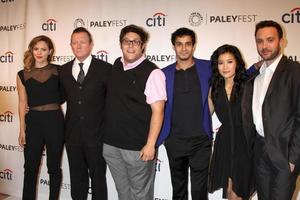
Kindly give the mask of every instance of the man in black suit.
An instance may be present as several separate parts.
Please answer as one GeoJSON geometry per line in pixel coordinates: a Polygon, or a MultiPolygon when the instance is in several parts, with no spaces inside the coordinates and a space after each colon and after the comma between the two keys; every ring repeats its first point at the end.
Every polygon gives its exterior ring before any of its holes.
{"type": "Polygon", "coordinates": [[[288,200],[292,198],[298,173],[297,169],[300,165],[300,64],[287,59],[281,52],[281,48],[283,45],[283,32],[281,27],[277,22],[271,21],[261,21],[256,26],[255,35],[257,50],[263,61],[263,63],[258,73],[248,81],[245,86],[244,95],[242,106],[243,112],[243,120],[246,137],[250,148],[254,148],[254,164],[256,173],[258,200],[288,200]]]}
{"type": "Polygon", "coordinates": [[[93,43],[91,35],[85,28],[80,27],[74,30],[71,37],[71,48],[76,58],[62,66],[60,77],[62,87],[62,91],[65,97],[67,103],[65,136],[67,155],[68,155],[71,183],[71,193],[72,199],[79,200],[83,200],[87,199],[89,184],[89,177],[91,178],[92,200],[107,200],[106,170],[106,164],[102,156],[102,136],[100,128],[102,124],[106,92],[107,80],[111,71],[111,65],[96,58],[92,57],[91,52],[93,47],[93,43]]]}

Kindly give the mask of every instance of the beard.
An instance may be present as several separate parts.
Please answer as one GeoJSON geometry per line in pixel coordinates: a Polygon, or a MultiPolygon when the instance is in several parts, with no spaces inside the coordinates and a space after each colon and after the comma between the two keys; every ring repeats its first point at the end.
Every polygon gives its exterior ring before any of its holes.
{"type": "Polygon", "coordinates": [[[267,49],[262,49],[259,53],[260,56],[262,57],[264,61],[270,61],[275,59],[280,53],[280,49],[279,47],[277,48],[272,52],[270,53],[272,54],[264,55],[264,51],[270,51],[267,49]]]}
{"type": "Polygon", "coordinates": [[[177,59],[181,60],[182,61],[186,61],[192,58],[192,55],[187,54],[185,55],[179,55],[181,54],[177,55],[177,59]]]}

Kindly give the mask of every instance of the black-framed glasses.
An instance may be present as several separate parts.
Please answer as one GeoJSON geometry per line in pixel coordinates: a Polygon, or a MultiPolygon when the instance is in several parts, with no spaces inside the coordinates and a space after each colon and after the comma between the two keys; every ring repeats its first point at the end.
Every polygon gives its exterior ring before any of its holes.
{"type": "Polygon", "coordinates": [[[123,39],[122,42],[122,44],[128,46],[132,45],[137,47],[142,45],[144,43],[142,41],[138,40],[133,40],[123,39]]]}

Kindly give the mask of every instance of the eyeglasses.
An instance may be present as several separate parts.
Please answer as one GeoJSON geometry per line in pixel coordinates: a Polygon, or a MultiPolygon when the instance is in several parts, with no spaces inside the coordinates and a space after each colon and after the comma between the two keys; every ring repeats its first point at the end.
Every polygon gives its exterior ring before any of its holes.
{"type": "Polygon", "coordinates": [[[122,42],[122,44],[128,46],[132,45],[136,47],[140,46],[144,43],[142,41],[138,40],[133,40],[123,39],[122,42]]]}

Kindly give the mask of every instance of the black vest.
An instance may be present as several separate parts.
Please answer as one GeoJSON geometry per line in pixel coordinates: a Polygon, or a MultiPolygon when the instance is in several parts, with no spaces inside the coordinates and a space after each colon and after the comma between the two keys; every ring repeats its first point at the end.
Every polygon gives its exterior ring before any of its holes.
{"type": "Polygon", "coordinates": [[[78,145],[83,143],[88,146],[93,146],[98,145],[101,139],[101,127],[103,120],[107,81],[109,78],[111,70],[111,65],[98,59],[92,58],[92,60],[88,71],[82,84],[77,83],[72,74],[72,69],[73,61],[69,62],[62,66],[62,69],[60,74],[60,78],[62,86],[62,92],[67,102],[66,121],[66,144],[78,145]]]}
{"type": "Polygon", "coordinates": [[[149,76],[153,70],[157,68],[155,64],[146,59],[135,68],[125,71],[123,69],[123,65],[119,57],[115,62],[112,71],[112,76],[108,83],[108,87],[105,114],[105,131],[104,142],[110,145],[129,150],[140,150],[146,143],[148,136],[150,121],[152,112],[150,105],[146,103],[146,96],[144,93],[145,87],[149,76]]]}

